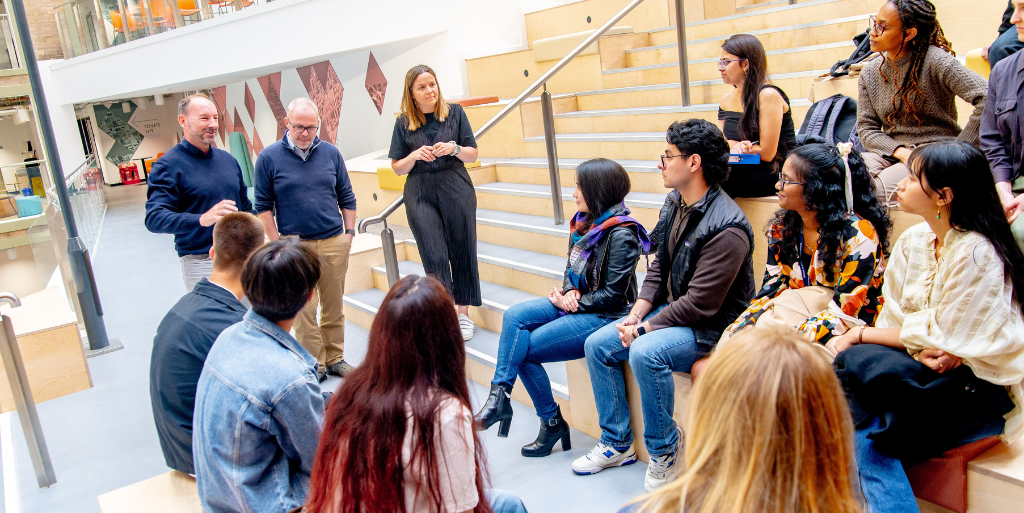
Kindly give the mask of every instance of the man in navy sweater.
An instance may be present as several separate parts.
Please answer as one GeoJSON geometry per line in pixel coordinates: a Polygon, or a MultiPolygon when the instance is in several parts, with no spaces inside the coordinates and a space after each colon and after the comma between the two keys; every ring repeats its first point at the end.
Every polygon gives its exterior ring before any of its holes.
{"type": "Polygon", "coordinates": [[[228,152],[212,147],[218,127],[218,116],[215,104],[206,95],[194,94],[179,101],[178,120],[184,131],[184,139],[154,162],[148,181],[145,225],[151,232],[174,234],[176,248],[181,262],[186,291],[191,291],[196,283],[210,276],[213,267],[209,255],[214,224],[226,214],[237,211],[252,211],[240,167],[234,157],[228,152]]]}
{"type": "Polygon", "coordinates": [[[343,377],[352,367],[344,360],[344,320],[343,305],[344,285],[356,218],[356,200],[341,153],[334,145],[321,140],[316,136],[320,121],[316,105],[308,98],[297,98],[290,103],[286,111],[288,129],[282,139],[265,148],[258,157],[255,167],[255,189],[256,211],[265,224],[268,237],[274,241],[281,235],[296,235],[319,255],[322,263],[322,273],[312,299],[299,314],[295,322],[296,339],[318,360],[319,379],[326,379],[327,371],[343,377]],[[320,307],[319,324],[317,320],[318,303],[320,307]]]}

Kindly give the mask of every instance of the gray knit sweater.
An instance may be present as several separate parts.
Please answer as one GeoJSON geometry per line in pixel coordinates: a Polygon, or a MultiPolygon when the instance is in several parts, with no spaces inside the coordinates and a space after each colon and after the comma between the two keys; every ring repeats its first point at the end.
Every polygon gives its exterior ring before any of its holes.
{"type": "Polygon", "coordinates": [[[858,81],[859,95],[856,129],[861,141],[868,150],[889,157],[900,145],[905,147],[956,138],[977,146],[979,142],[979,127],[988,85],[983,77],[959,63],[954,56],[932,45],[926,55],[918,85],[926,98],[917,115],[921,122],[920,127],[912,120],[890,126],[885,121],[893,109],[893,99],[906,71],[908,58],[903,56],[897,62],[902,68],[894,74],[892,63],[879,57],[874,58],[865,65],[858,81]],[[961,129],[958,124],[955,95],[975,106],[966,128],[961,129]],[[884,80],[879,71],[884,66],[888,80],[884,80]]]}

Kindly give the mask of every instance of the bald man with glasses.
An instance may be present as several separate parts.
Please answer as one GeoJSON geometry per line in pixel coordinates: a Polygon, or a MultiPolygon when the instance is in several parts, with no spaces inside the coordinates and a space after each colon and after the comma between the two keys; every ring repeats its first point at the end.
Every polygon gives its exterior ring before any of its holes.
{"type": "Polygon", "coordinates": [[[356,218],[356,200],[342,155],[335,146],[317,138],[320,121],[316,105],[307,98],[297,98],[287,106],[287,130],[283,138],[267,147],[258,156],[255,168],[255,209],[266,226],[267,235],[271,240],[290,235],[297,236],[320,256],[323,267],[313,298],[299,314],[295,323],[296,338],[317,360],[320,381],[325,380],[328,372],[342,377],[353,368],[344,359],[344,321],[343,304],[344,286],[356,218]],[[317,319],[318,306],[321,314],[317,319]]]}

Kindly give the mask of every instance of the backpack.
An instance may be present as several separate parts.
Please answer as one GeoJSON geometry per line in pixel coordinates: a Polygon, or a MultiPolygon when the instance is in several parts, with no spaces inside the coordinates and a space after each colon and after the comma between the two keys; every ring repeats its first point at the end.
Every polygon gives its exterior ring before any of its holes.
{"type": "Polygon", "coordinates": [[[798,143],[802,144],[807,137],[814,136],[824,139],[828,144],[833,145],[840,142],[851,142],[858,151],[863,151],[856,133],[855,128],[857,117],[857,102],[851,98],[841,94],[837,94],[816,102],[811,106],[801,125],[798,138],[798,143]]]}
{"type": "Polygon", "coordinates": [[[845,76],[849,74],[849,70],[852,65],[863,61],[873,54],[870,48],[869,34],[870,28],[868,30],[855,36],[853,40],[857,47],[848,59],[837,61],[830,69],[829,74],[834,77],[845,76]]]}

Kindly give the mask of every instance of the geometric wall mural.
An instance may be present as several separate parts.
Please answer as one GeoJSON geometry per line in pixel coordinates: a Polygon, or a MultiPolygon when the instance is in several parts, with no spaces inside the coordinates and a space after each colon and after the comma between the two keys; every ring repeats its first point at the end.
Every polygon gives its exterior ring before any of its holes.
{"type": "Polygon", "coordinates": [[[227,117],[226,86],[222,86],[213,89],[213,98],[218,114],[218,131],[222,140],[225,140],[225,132],[231,133],[233,130],[227,130],[226,125],[230,125],[232,121],[227,117]]]}
{"type": "Polygon", "coordinates": [[[144,136],[128,123],[137,108],[134,102],[128,101],[130,108],[128,113],[123,112],[122,103],[112,103],[110,109],[101,104],[94,107],[98,128],[115,140],[110,149],[105,156],[106,160],[115,165],[129,162],[143,140],[144,136]]]}
{"type": "MultiPolygon", "coordinates": [[[[250,140],[250,139],[243,126],[237,108],[234,111],[234,131],[242,134],[246,142],[248,148],[253,149],[253,145],[250,140]]],[[[259,153],[260,152],[255,152],[254,155],[259,153]]]]}
{"type": "MultiPolygon", "coordinates": [[[[275,140],[279,140],[283,137],[286,130],[286,112],[280,96],[281,84],[281,73],[277,72],[269,75],[256,78],[266,98],[270,108],[274,115],[277,122],[277,132],[275,140]]],[[[248,85],[246,89],[248,93],[248,85]]],[[[252,117],[253,121],[256,120],[252,117]]]]}
{"type": "Polygon", "coordinates": [[[379,66],[372,53],[370,51],[365,81],[365,87],[380,115],[382,114],[385,97],[387,82],[379,66]]]}
{"type": "Polygon", "coordinates": [[[255,107],[256,109],[255,101],[247,83],[244,90],[244,102],[245,108],[248,113],[251,121],[255,119],[255,107]]]}
{"type": "Polygon", "coordinates": [[[335,145],[337,135],[344,88],[329,60],[311,65],[295,69],[311,99],[317,107],[321,118],[320,139],[335,145]]]}
{"type": "Polygon", "coordinates": [[[253,150],[255,155],[259,155],[263,150],[264,146],[259,136],[258,131],[254,130],[253,135],[253,150]]]}

